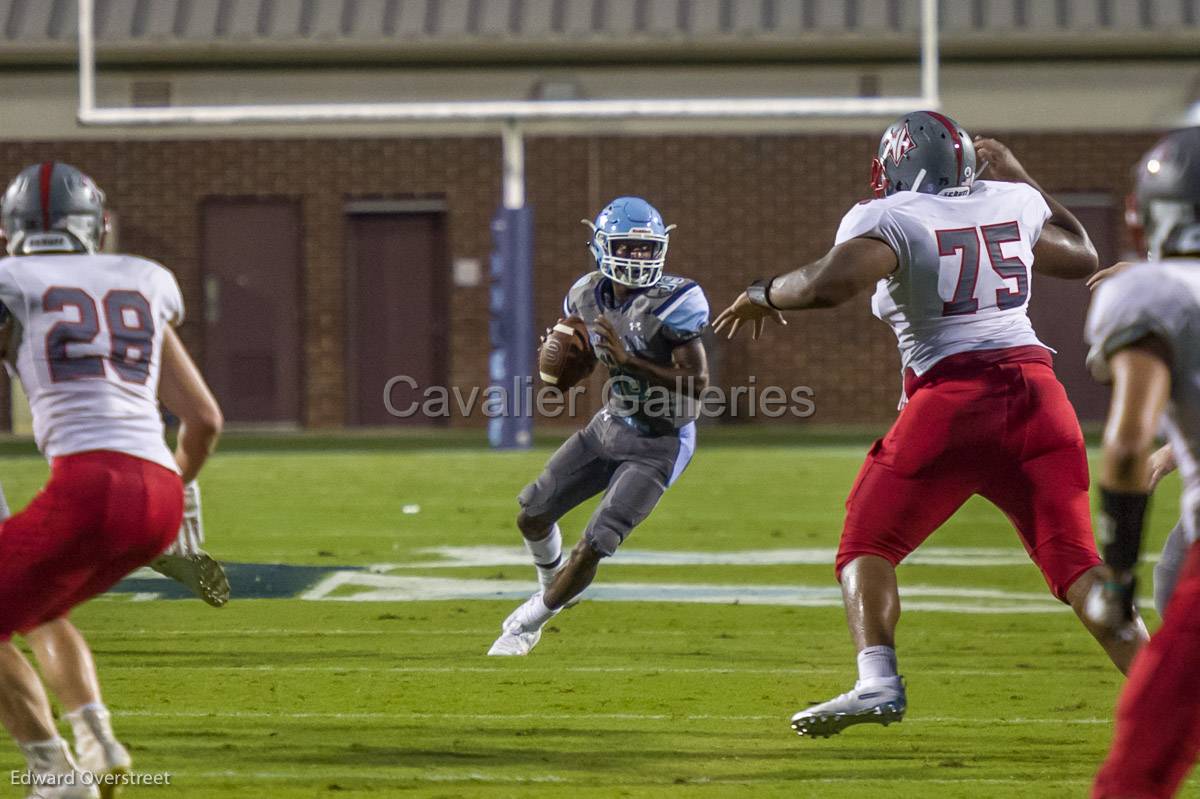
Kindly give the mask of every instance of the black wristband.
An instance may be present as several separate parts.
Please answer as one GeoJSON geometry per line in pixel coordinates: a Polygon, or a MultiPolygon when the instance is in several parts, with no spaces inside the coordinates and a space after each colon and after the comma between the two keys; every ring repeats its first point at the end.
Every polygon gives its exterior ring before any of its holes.
{"type": "Polygon", "coordinates": [[[1119,492],[1101,488],[1101,513],[1098,521],[1097,532],[1103,551],[1103,556],[1106,563],[1116,570],[1129,571],[1136,565],[1140,550],[1145,515],[1149,500],[1149,494],[1133,492],[1119,492]]]}
{"type": "Polygon", "coordinates": [[[773,281],[774,277],[757,280],[746,289],[747,296],[751,303],[756,305],[774,310],[780,310],[770,302],[770,288],[773,281]]]}

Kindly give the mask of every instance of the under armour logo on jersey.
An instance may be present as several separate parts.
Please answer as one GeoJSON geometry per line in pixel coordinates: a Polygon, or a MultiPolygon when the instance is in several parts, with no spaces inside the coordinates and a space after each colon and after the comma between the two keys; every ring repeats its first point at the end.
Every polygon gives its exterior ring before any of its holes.
{"type": "Polygon", "coordinates": [[[883,144],[881,155],[881,159],[885,162],[890,158],[897,166],[906,154],[916,146],[906,121],[904,127],[899,130],[892,128],[887,131],[883,144]]]}

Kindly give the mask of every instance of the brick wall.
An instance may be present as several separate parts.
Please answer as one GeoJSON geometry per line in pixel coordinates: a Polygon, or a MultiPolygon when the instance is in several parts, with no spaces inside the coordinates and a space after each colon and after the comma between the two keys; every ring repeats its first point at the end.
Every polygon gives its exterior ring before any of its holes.
{"type": "MultiPolygon", "coordinates": [[[[499,143],[493,139],[308,139],[96,142],[14,142],[0,147],[0,175],[12,175],[28,163],[53,158],[74,164],[95,177],[120,215],[121,249],[157,259],[176,271],[192,314],[181,333],[188,346],[202,355],[198,238],[200,201],[209,196],[291,197],[302,202],[304,231],[305,362],[304,413],[308,427],[337,427],[344,419],[344,202],[358,198],[438,196],[448,204],[450,256],[487,259],[490,246],[489,219],[500,197],[499,143]]],[[[534,138],[527,144],[528,200],[535,209],[537,319],[553,321],[569,282],[589,268],[582,217],[592,217],[605,200],[623,193],[643,194],[679,227],[672,240],[667,269],[700,280],[716,313],[752,278],[777,273],[823,254],[843,212],[864,195],[875,140],[868,136],[782,136],[534,138]]],[[[898,362],[891,333],[870,315],[865,298],[843,308],[795,316],[788,328],[753,346],[747,339],[711,344],[715,373],[721,384],[739,383],[752,373],[760,384],[808,385],[816,389],[817,421],[877,423],[893,417],[898,387],[898,362]]],[[[1100,192],[1120,197],[1128,190],[1129,166],[1154,140],[1153,134],[1055,134],[1017,134],[1006,138],[1030,170],[1049,190],[1100,192]]],[[[487,296],[483,287],[454,289],[449,314],[451,383],[467,386],[486,384],[487,296]]]]}

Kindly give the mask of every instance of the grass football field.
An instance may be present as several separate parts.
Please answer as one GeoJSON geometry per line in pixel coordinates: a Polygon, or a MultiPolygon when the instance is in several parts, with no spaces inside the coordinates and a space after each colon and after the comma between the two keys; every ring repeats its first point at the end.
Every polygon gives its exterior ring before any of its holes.
{"type": "MultiPolygon", "coordinates": [[[[1001,513],[979,499],[969,504],[899,573],[907,607],[899,631],[900,666],[909,683],[909,716],[892,727],[861,726],[829,740],[800,740],[787,726],[791,712],[850,688],[855,664],[830,566],[840,527],[841,505],[866,446],[706,446],[703,434],[694,464],[593,585],[593,598],[559,615],[527,659],[485,658],[503,617],[534,588],[512,521],[517,490],[536,473],[550,450],[504,455],[471,448],[429,449],[226,451],[214,459],[202,478],[209,548],[231,566],[239,598],[220,611],[177,597],[174,585],[142,573],[74,616],[95,649],[108,702],[140,772],[170,774],[171,786],[129,788],[127,797],[562,797],[953,797],[1084,797],[1108,742],[1120,677],[1069,611],[1053,602],[1001,513]]],[[[21,507],[45,478],[46,466],[37,456],[0,457],[0,479],[14,507],[21,507]]],[[[1178,480],[1170,477],[1155,500],[1149,549],[1155,552],[1176,517],[1178,480]]],[[[573,544],[591,504],[566,518],[563,533],[573,544]]],[[[1,747],[3,774],[23,767],[14,747],[1,747]]],[[[5,783],[0,796],[24,795],[5,783]]],[[[1200,796],[1195,780],[1183,795],[1200,796]]]]}

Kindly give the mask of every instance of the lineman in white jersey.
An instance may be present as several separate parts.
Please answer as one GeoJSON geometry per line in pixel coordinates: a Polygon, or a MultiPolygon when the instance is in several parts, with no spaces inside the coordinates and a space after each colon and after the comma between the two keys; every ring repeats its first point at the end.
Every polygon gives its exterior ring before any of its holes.
{"type": "Polygon", "coordinates": [[[949,203],[942,196],[902,190],[880,199],[860,203],[845,216],[836,234],[835,246],[862,236],[881,239],[896,252],[903,266],[879,282],[871,300],[873,315],[890,325],[897,337],[902,370],[919,378],[943,358],[960,353],[1023,346],[1046,347],[1036,336],[1026,310],[1031,296],[1027,264],[1033,261],[1033,248],[1052,212],[1040,193],[1029,184],[979,180],[949,203]],[[946,258],[960,258],[958,270],[942,268],[946,258]]]}
{"type": "Polygon", "coordinates": [[[0,694],[20,700],[0,703],[0,718],[27,757],[37,798],[64,799],[114,795],[131,765],[127,753],[114,738],[107,709],[102,704],[90,650],[65,616],[73,607],[102,592],[165,549],[178,532],[184,507],[181,479],[194,480],[222,427],[219,409],[171,326],[182,320],[183,302],[173,276],[158,264],[137,257],[97,254],[106,227],[102,193],[89,178],[69,165],[49,162],[26,168],[8,187],[0,206],[9,257],[0,261],[0,301],[7,316],[2,337],[3,353],[10,371],[20,378],[32,405],[36,442],[51,462],[51,480],[25,509],[0,523],[0,694]],[[57,734],[46,693],[36,674],[10,639],[15,634],[28,634],[40,651],[45,680],[63,703],[76,736],[76,751],[85,770],[105,777],[99,787],[83,777],[66,743],[57,734]],[[158,405],[158,396],[182,421],[176,453],[166,448],[158,405]]]}
{"type": "Polygon", "coordinates": [[[1100,480],[1102,509],[1100,531],[1110,578],[1094,591],[1090,610],[1096,618],[1120,630],[1134,616],[1135,570],[1154,467],[1147,457],[1162,421],[1183,481],[1181,522],[1165,555],[1173,560],[1177,576],[1161,626],[1135,664],[1117,706],[1117,724],[1111,750],[1094,783],[1092,798],[1173,797],[1200,751],[1200,696],[1195,689],[1195,676],[1200,666],[1200,458],[1200,127],[1170,133],[1146,154],[1136,169],[1136,216],[1131,220],[1132,232],[1149,256],[1148,261],[1114,271],[1098,285],[1088,319],[1089,365],[1098,379],[1113,384],[1112,401],[1104,438],[1104,456],[1100,480]]]}
{"type": "Polygon", "coordinates": [[[1143,637],[1140,630],[1126,640],[1083,617],[1087,592],[1103,575],[1091,530],[1086,452],[1075,412],[1056,378],[1048,349],[1036,337],[1026,314],[1033,271],[1078,280],[1096,271],[1096,254],[1083,227],[1068,210],[1039,188],[1003,144],[989,140],[972,141],[958,123],[934,111],[908,113],[888,128],[881,141],[872,182],[879,198],[855,207],[845,216],[834,246],[823,258],[778,277],[756,282],[716,319],[715,330],[751,325],[757,337],[768,319],[783,321],[780,311],[834,306],[874,287],[873,310],[896,332],[903,366],[905,406],[890,431],[872,447],[846,502],[846,515],[836,563],[850,630],[858,651],[858,680],[852,691],[794,714],[791,725],[801,736],[828,737],[855,723],[889,723],[903,718],[907,699],[896,663],[895,632],[901,607],[895,567],[975,494],[985,497],[1008,515],[1053,594],[1073,608],[1119,668],[1126,670],[1143,637]],[[975,180],[976,151],[990,161],[998,182],[975,180]]]}

